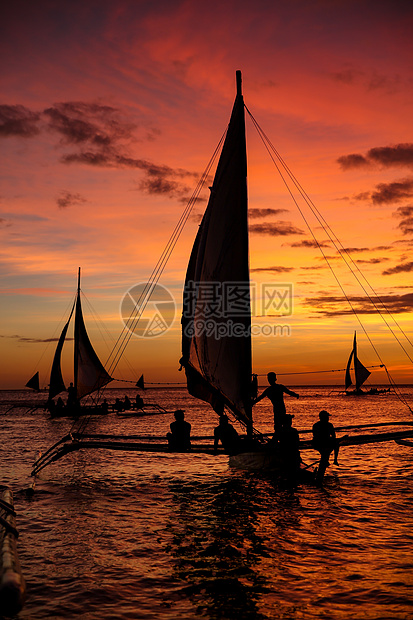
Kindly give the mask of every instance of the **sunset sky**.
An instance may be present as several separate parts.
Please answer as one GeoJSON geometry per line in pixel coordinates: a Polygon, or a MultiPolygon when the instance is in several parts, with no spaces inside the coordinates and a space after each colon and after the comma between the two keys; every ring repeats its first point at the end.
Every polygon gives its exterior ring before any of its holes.
{"type": "MultiPolygon", "coordinates": [[[[227,126],[235,94],[235,71],[242,70],[244,102],[350,256],[412,342],[413,151],[413,5],[410,1],[294,0],[218,1],[74,0],[70,2],[14,0],[1,8],[0,45],[2,64],[0,119],[1,160],[0,221],[1,351],[0,388],[21,388],[38,369],[42,386],[47,385],[54,347],[74,299],[78,267],[82,268],[85,319],[92,342],[104,363],[123,326],[120,314],[121,299],[132,286],[147,281],[227,126]]],[[[253,346],[253,371],[287,373],[344,368],[357,329],[360,356],[365,366],[381,363],[343,294],[247,116],[251,279],[257,292],[266,284],[293,287],[292,315],[262,317],[261,299],[257,293],[253,323],[288,326],[291,335],[256,336],[253,346]]],[[[184,381],[179,371],[181,295],[187,262],[208,194],[205,189],[185,227],[160,280],[174,298],[177,312],[171,328],[158,338],[132,338],[114,376],[135,382],[142,372],[148,382],[184,381]]],[[[396,381],[412,382],[412,347],[389,315],[385,315],[403,347],[395,339],[366,297],[367,284],[359,274],[364,290],[345,266],[338,251],[306,206],[300,206],[343,288],[357,310],[371,340],[396,381]]],[[[287,385],[344,381],[344,373],[283,376],[287,385]]],[[[371,383],[387,381],[383,370],[371,376],[371,383]]],[[[71,381],[70,357],[65,357],[64,376],[71,381]]]]}

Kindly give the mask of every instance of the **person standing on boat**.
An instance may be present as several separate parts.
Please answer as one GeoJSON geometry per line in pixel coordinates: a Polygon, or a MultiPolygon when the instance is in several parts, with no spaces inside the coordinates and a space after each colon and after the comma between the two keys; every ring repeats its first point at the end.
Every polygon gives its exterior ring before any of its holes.
{"type": "Polygon", "coordinates": [[[313,425],[313,438],[312,442],[313,448],[319,452],[321,456],[317,474],[317,481],[322,482],[326,469],[329,465],[329,458],[331,453],[334,452],[334,464],[338,466],[338,459],[339,443],[337,440],[335,430],[333,424],[329,420],[330,415],[325,409],[319,412],[319,421],[313,425]]]}
{"type": "Polygon", "coordinates": [[[219,425],[214,430],[214,453],[217,453],[219,441],[220,440],[226,454],[236,454],[238,451],[240,440],[238,433],[234,427],[230,423],[226,414],[221,414],[219,418],[219,425]]]}
{"type": "Polygon", "coordinates": [[[273,405],[274,419],[274,431],[278,434],[282,426],[286,411],[284,400],[284,393],[285,393],[298,399],[299,395],[281,384],[277,384],[277,377],[275,372],[268,372],[267,378],[270,385],[264,390],[262,394],[252,401],[252,406],[267,396],[273,405]]]}
{"type": "Polygon", "coordinates": [[[169,449],[178,452],[185,452],[191,449],[190,435],[191,431],[191,424],[184,419],[184,410],[176,410],[174,413],[175,421],[170,424],[170,431],[167,435],[169,449]]]}

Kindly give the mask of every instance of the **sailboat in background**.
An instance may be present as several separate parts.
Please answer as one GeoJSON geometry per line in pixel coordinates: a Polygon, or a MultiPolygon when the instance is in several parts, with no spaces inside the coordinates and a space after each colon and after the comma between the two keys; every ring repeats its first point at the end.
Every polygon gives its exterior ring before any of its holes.
{"type": "MultiPolygon", "coordinates": [[[[386,393],[390,391],[390,389],[371,388],[368,390],[362,390],[361,387],[372,373],[362,364],[358,357],[357,350],[357,346],[356,331],[354,334],[353,346],[347,364],[345,378],[345,393],[350,396],[354,396],[375,395],[381,393],[386,393]],[[351,364],[353,360],[354,374],[354,382],[351,377],[351,364]],[[347,389],[352,385],[355,385],[355,389],[351,390],[347,389]]],[[[383,368],[383,365],[379,366],[383,368]]]]}
{"type": "Polygon", "coordinates": [[[62,330],[55,352],[50,376],[49,393],[47,407],[53,417],[62,416],[71,416],[76,417],[85,413],[98,412],[97,407],[81,405],[81,399],[107,385],[112,379],[103,366],[94,350],[87,333],[83,317],[80,293],[80,267],[78,273],[78,283],[76,297],[68,319],[62,330]],[[57,405],[53,399],[61,393],[66,390],[61,368],[61,356],[68,329],[73,313],[75,313],[74,338],[74,380],[68,389],[68,401],[65,406],[57,405]]]}
{"type": "Polygon", "coordinates": [[[348,360],[345,377],[345,389],[347,394],[357,395],[367,393],[360,389],[370,375],[370,371],[362,364],[357,355],[357,348],[356,331],[354,334],[353,347],[348,360]],[[350,370],[352,360],[354,367],[354,383],[351,377],[350,370]],[[355,390],[348,392],[347,390],[351,385],[355,385],[355,390]]]}
{"type": "Polygon", "coordinates": [[[34,391],[38,392],[40,391],[39,372],[37,371],[28,381],[25,385],[25,387],[27,387],[34,390],[34,391]]]}

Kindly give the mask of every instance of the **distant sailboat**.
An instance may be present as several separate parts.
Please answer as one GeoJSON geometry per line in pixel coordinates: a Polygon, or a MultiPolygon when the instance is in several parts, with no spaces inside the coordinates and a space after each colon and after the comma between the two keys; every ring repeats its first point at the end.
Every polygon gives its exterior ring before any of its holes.
{"type": "Polygon", "coordinates": [[[355,390],[347,393],[351,394],[365,394],[361,388],[370,375],[370,371],[362,364],[358,357],[357,352],[357,348],[356,331],[354,334],[353,347],[349,357],[346,369],[345,380],[345,388],[346,392],[351,385],[355,385],[355,390]],[[354,372],[354,383],[351,377],[350,371],[351,363],[353,360],[354,372]]]}
{"type": "Polygon", "coordinates": [[[39,374],[39,372],[36,372],[26,384],[25,387],[31,388],[32,389],[36,391],[40,391],[39,374]]]}
{"type": "Polygon", "coordinates": [[[93,348],[88,336],[83,318],[80,295],[80,267],[78,277],[78,284],[76,298],[68,319],[61,333],[56,349],[52,365],[49,388],[49,403],[52,415],[76,415],[81,413],[80,400],[84,397],[98,390],[108,384],[112,379],[103,366],[93,348]],[[54,397],[66,390],[61,368],[61,354],[73,312],[75,312],[74,341],[74,379],[70,397],[71,403],[60,412],[52,403],[54,397]]]}

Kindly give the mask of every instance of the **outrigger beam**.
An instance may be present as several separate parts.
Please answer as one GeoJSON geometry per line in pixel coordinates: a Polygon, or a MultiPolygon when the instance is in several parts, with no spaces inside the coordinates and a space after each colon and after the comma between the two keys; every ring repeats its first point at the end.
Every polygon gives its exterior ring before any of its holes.
{"type": "MultiPolygon", "coordinates": [[[[162,443],[135,441],[124,441],[128,439],[145,439],[143,435],[84,435],[77,433],[72,433],[64,437],[52,447],[34,463],[31,475],[35,476],[48,465],[58,460],[69,453],[83,449],[106,449],[122,451],[153,453],[164,453],[177,454],[170,450],[167,443],[162,443]]],[[[350,446],[401,440],[413,438],[413,429],[407,430],[349,436],[339,438],[340,446],[350,446]]],[[[216,454],[212,445],[192,445],[191,450],[186,454],[203,454],[212,455],[216,454]]],[[[300,440],[300,450],[314,449],[311,440],[300,440]]],[[[193,437],[192,440],[209,440],[213,437],[193,437]]],[[[163,440],[163,437],[154,437],[151,439],[163,440]]],[[[224,454],[223,450],[219,449],[217,454],[224,454]]]]}
{"type": "MultiPolygon", "coordinates": [[[[179,453],[170,450],[167,443],[134,442],[120,441],[113,441],[118,437],[123,436],[110,436],[105,440],[100,439],[96,440],[91,439],[85,440],[80,440],[73,435],[64,438],[49,450],[34,463],[31,475],[35,476],[48,465],[58,460],[69,453],[83,449],[105,449],[136,452],[159,453],[166,453],[175,454],[179,453]]],[[[220,449],[215,453],[213,446],[203,445],[191,447],[190,454],[205,454],[212,455],[217,453],[224,454],[224,452],[220,449]]]]}
{"type": "MultiPolygon", "coordinates": [[[[385,433],[376,433],[368,435],[367,434],[350,436],[346,436],[338,439],[340,444],[340,448],[343,446],[363,445],[373,443],[377,443],[409,438],[413,437],[413,430],[406,431],[396,431],[385,433]]],[[[300,449],[308,449],[312,448],[312,444],[311,440],[308,440],[300,442],[300,449]]]]}

